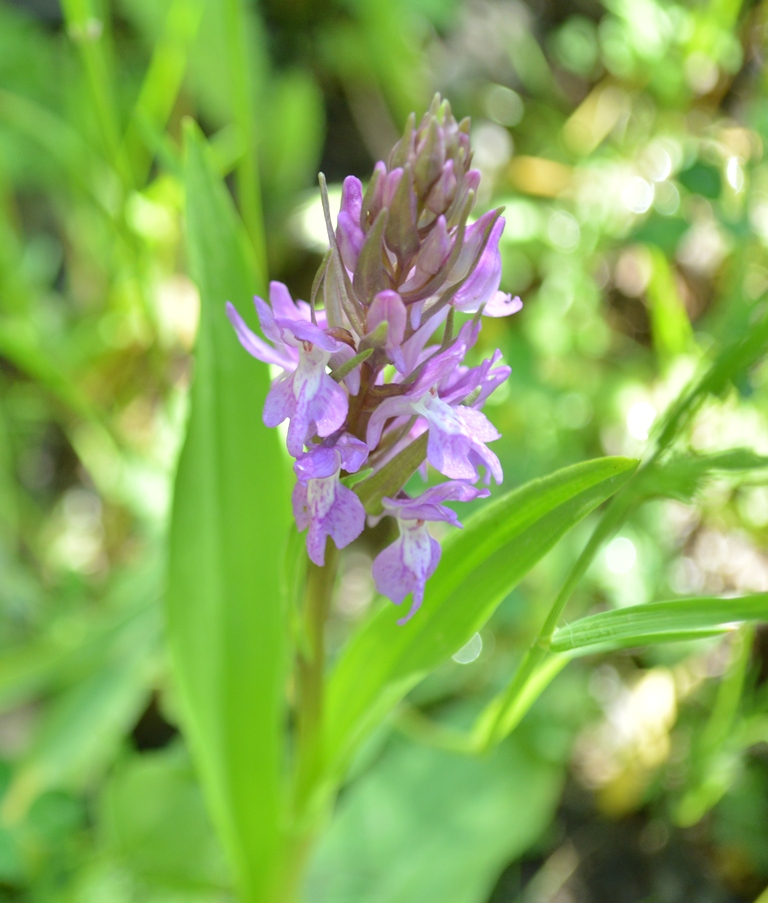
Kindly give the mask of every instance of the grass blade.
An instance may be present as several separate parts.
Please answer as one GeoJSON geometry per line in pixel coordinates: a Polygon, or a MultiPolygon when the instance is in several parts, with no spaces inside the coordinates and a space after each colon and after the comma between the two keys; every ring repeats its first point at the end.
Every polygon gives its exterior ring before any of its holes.
{"type": "Polygon", "coordinates": [[[746,621],[768,620],[768,593],[757,593],[734,598],[696,597],[645,604],[596,614],[560,628],[554,634],[551,647],[554,652],[594,652],[597,648],[606,649],[690,639],[721,632],[733,624],[746,621]]]}

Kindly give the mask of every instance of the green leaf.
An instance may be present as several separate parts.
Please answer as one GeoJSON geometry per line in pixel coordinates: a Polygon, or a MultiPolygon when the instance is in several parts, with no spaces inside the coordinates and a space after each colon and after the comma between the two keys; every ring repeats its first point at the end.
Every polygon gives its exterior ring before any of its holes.
{"type": "Polygon", "coordinates": [[[486,901],[502,869],[531,846],[549,824],[559,797],[562,775],[560,767],[534,758],[514,738],[482,758],[468,757],[397,741],[391,744],[377,764],[347,791],[327,835],[323,839],[310,872],[307,899],[317,903],[480,903],[486,901]]]}
{"type": "Polygon", "coordinates": [[[768,619],[768,593],[758,593],[735,598],[695,597],[645,604],[596,614],[559,628],[553,636],[551,647],[554,652],[596,651],[595,647],[616,648],[697,638],[719,632],[738,622],[768,619]]]}
{"type": "Polygon", "coordinates": [[[121,643],[116,645],[107,661],[69,688],[58,694],[48,706],[29,750],[25,756],[3,801],[3,815],[13,822],[21,818],[38,795],[49,788],[89,786],[97,780],[115,755],[126,734],[135,723],[145,705],[159,668],[162,631],[158,606],[144,610],[125,624],[121,643]]]}
{"type": "Polygon", "coordinates": [[[653,497],[657,496],[674,498],[689,502],[707,479],[720,474],[746,472],[751,470],[768,468],[768,457],[759,455],[750,449],[736,448],[721,452],[705,455],[679,455],[663,462],[654,462],[642,471],[633,485],[634,495],[653,497]]]}
{"type": "Polygon", "coordinates": [[[176,480],[170,540],[168,607],[171,649],[189,737],[215,822],[231,860],[242,901],[268,900],[278,857],[287,629],[281,597],[279,572],[288,521],[289,485],[277,434],[263,427],[260,414],[268,388],[268,372],[241,349],[224,313],[227,299],[247,317],[252,294],[264,286],[254,273],[241,226],[197,128],[188,123],[185,139],[186,224],[190,267],[201,294],[201,321],[196,353],[190,417],[176,480]]]}
{"type": "Polygon", "coordinates": [[[664,253],[659,248],[647,247],[652,267],[651,277],[648,286],[648,297],[650,304],[651,322],[654,345],[659,356],[666,361],[689,350],[693,344],[693,333],[685,305],[678,290],[673,271],[664,253]]]}
{"type": "Polygon", "coordinates": [[[441,563],[428,585],[423,609],[403,627],[396,624],[400,611],[388,604],[370,619],[349,644],[330,679],[327,700],[327,753],[331,767],[346,760],[356,744],[427,674],[457,651],[484,625],[498,605],[543,555],[574,525],[625,484],[634,471],[637,462],[623,458],[605,458],[566,468],[544,479],[533,481],[485,506],[445,543],[441,563]]]}
{"type": "Polygon", "coordinates": [[[123,763],[111,777],[101,796],[102,826],[108,850],[135,875],[152,885],[171,888],[197,890],[205,886],[226,887],[230,880],[222,850],[217,842],[205,808],[201,790],[184,749],[174,746],[166,750],[135,756],[123,763]]]}

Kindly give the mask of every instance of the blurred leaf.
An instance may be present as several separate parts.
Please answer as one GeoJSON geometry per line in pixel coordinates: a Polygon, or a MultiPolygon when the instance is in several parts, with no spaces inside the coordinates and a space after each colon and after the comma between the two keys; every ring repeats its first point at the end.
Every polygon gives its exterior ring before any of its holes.
{"type": "Polygon", "coordinates": [[[687,311],[676,284],[673,271],[664,253],[657,248],[647,248],[651,258],[652,272],[648,287],[648,295],[651,311],[651,323],[654,346],[661,359],[666,362],[691,349],[693,335],[687,311]]]}
{"type": "Polygon", "coordinates": [[[314,903],[484,903],[503,867],[518,857],[536,841],[550,821],[559,795],[563,775],[558,767],[531,757],[515,739],[503,744],[487,757],[471,758],[397,741],[392,743],[378,763],[345,793],[333,824],[321,844],[309,875],[308,896],[314,903]]]}
{"type": "Polygon", "coordinates": [[[698,638],[725,630],[739,621],[768,620],[768,593],[758,593],[734,598],[696,597],[645,604],[600,613],[578,620],[555,631],[551,646],[553,652],[596,651],[595,647],[608,649],[698,638]]]}
{"type": "Polygon", "coordinates": [[[322,112],[322,98],[315,82],[305,73],[300,70],[294,70],[275,79],[267,101],[268,106],[267,121],[279,124],[279,128],[267,129],[261,138],[261,164],[263,172],[269,174],[270,194],[279,199],[281,203],[294,202],[297,191],[315,182],[315,172],[319,161],[324,133],[324,122],[322,112]]]}
{"type": "Polygon", "coordinates": [[[656,434],[656,456],[664,451],[678,436],[708,395],[719,395],[727,385],[739,379],[764,356],[768,342],[768,312],[762,311],[759,316],[755,316],[744,332],[720,350],[709,367],[684,390],[667,409],[654,427],[656,434]]]}
{"type": "Polygon", "coordinates": [[[642,471],[633,487],[633,492],[639,496],[654,496],[674,498],[684,501],[690,501],[705,481],[718,474],[743,472],[768,468],[768,457],[761,456],[749,449],[738,448],[708,455],[684,455],[676,456],[664,462],[650,465],[642,471]]]}
{"type": "Polygon", "coordinates": [[[719,198],[722,190],[722,179],[718,170],[713,166],[701,162],[697,162],[677,175],[679,182],[693,194],[699,195],[713,200],[719,198]]]}
{"type": "Polygon", "coordinates": [[[167,13],[163,31],[154,44],[152,59],[147,70],[124,140],[123,152],[127,154],[138,185],[144,184],[153,153],[152,145],[146,146],[143,139],[146,132],[154,129],[161,133],[165,126],[176,102],[188,61],[190,48],[198,29],[205,5],[206,0],[174,0],[167,13]]]}
{"type": "Polygon", "coordinates": [[[673,256],[683,235],[688,231],[689,223],[682,217],[664,216],[653,211],[641,222],[633,234],[633,238],[637,241],[645,244],[654,245],[668,256],[673,256]]]}
{"type": "MultiPolygon", "coordinates": [[[[3,394],[0,394],[0,540],[5,539],[13,542],[18,528],[18,510],[17,491],[15,483],[15,468],[9,433],[5,415],[3,394]]],[[[0,391],[4,388],[0,385],[0,391]]]]}
{"type": "Polygon", "coordinates": [[[246,316],[253,291],[263,291],[263,278],[256,277],[232,203],[216,174],[200,132],[189,122],[186,131],[185,165],[187,234],[190,269],[201,291],[202,306],[189,423],[177,475],[171,530],[168,605],[170,639],[187,730],[217,827],[231,858],[244,903],[267,899],[277,866],[284,715],[283,682],[286,663],[286,620],[279,587],[279,566],[287,532],[289,491],[277,434],[263,427],[260,414],[268,387],[268,372],[241,349],[224,313],[224,303],[230,299],[246,316]]]}
{"type": "Polygon", "coordinates": [[[637,462],[623,458],[604,458],[567,468],[511,492],[489,504],[467,522],[464,530],[453,534],[445,544],[440,565],[428,584],[424,606],[408,625],[397,626],[398,613],[390,604],[382,609],[353,637],[340,659],[330,680],[327,704],[327,742],[330,761],[344,760],[354,745],[393,708],[418,681],[463,646],[483,626],[498,605],[531,568],[574,525],[618,490],[632,475],[637,462]]]}
{"type": "Polygon", "coordinates": [[[29,751],[24,757],[3,803],[3,814],[12,822],[23,816],[31,802],[44,790],[60,786],[77,787],[89,785],[100,777],[126,733],[132,727],[144,706],[158,667],[160,648],[160,612],[153,606],[132,621],[110,659],[71,687],[56,695],[47,707],[29,751]]]}
{"type": "Polygon", "coordinates": [[[160,752],[135,756],[119,767],[104,789],[101,801],[102,821],[108,850],[134,873],[151,884],[179,888],[196,888],[207,885],[226,887],[229,883],[227,865],[209,820],[201,790],[184,750],[178,747],[160,752]]]}
{"type": "Polygon", "coordinates": [[[25,637],[23,642],[7,646],[0,661],[0,712],[25,703],[33,696],[53,694],[72,687],[103,669],[109,669],[111,661],[122,657],[126,648],[143,629],[140,624],[154,621],[157,631],[157,614],[148,610],[159,604],[161,573],[159,557],[148,554],[141,563],[115,577],[98,607],[79,606],[73,610],[51,618],[33,638],[25,637]]]}

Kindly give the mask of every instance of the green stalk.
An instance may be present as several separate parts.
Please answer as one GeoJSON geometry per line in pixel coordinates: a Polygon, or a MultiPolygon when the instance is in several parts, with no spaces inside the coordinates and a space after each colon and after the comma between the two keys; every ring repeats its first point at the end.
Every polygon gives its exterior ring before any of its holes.
{"type": "Polygon", "coordinates": [[[323,720],[325,677],[325,628],[331,605],[340,555],[334,544],[327,540],[324,567],[308,562],[302,623],[303,633],[297,642],[294,775],[291,823],[285,838],[282,867],[282,879],[276,895],[276,903],[294,903],[299,897],[307,862],[319,830],[328,813],[332,795],[322,793],[324,745],[323,720]]]}

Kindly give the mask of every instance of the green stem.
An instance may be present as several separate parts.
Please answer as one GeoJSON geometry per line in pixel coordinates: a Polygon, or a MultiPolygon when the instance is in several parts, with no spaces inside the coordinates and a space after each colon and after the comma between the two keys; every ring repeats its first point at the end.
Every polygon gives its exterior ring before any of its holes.
{"type": "Polygon", "coordinates": [[[295,763],[291,823],[285,838],[282,867],[282,879],[275,895],[275,903],[293,903],[299,898],[306,865],[319,829],[327,813],[330,800],[319,793],[323,770],[323,717],[325,674],[325,627],[330,609],[340,556],[334,544],[329,539],[326,544],[325,565],[321,567],[308,562],[302,624],[303,635],[297,644],[295,720],[296,724],[295,763]]]}
{"type": "Polygon", "coordinates": [[[299,822],[304,818],[322,770],[323,747],[322,726],[324,695],[325,646],[325,625],[330,608],[340,553],[329,539],[326,548],[326,562],[323,568],[310,562],[308,566],[304,615],[306,643],[298,655],[296,677],[297,700],[296,717],[296,773],[294,813],[299,822]]]}

